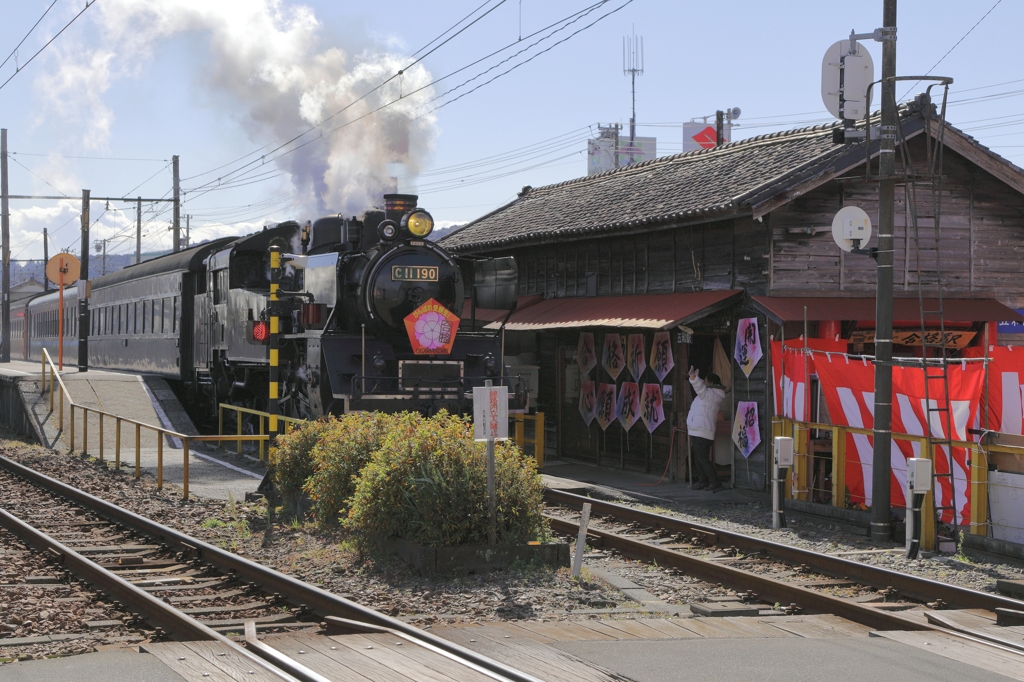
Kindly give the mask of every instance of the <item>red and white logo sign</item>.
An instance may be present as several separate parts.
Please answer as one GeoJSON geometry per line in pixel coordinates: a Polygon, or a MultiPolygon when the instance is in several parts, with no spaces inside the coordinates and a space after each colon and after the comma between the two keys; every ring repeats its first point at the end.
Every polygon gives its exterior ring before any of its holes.
{"type": "Polygon", "coordinates": [[[691,137],[701,148],[708,149],[712,148],[716,146],[717,137],[716,128],[709,125],[691,137]]]}

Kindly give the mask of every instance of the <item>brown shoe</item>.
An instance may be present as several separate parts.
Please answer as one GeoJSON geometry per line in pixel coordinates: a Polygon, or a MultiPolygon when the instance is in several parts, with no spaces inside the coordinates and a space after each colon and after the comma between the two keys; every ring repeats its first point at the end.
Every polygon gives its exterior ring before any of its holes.
{"type": "Polygon", "coordinates": [[[707,487],[707,491],[715,493],[721,491],[725,489],[723,485],[717,481],[712,485],[707,487]]]}
{"type": "Polygon", "coordinates": [[[691,486],[690,490],[701,490],[706,488],[708,484],[706,482],[698,481],[691,486]]]}

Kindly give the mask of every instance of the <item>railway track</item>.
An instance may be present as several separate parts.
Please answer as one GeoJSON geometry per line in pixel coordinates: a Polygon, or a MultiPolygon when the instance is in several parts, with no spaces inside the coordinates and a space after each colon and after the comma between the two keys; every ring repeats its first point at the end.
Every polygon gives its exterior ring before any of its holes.
{"type": "MultiPolygon", "coordinates": [[[[713,584],[720,584],[738,593],[735,601],[761,605],[768,610],[778,605],[787,612],[830,613],[878,630],[950,630],[950,621],[941,612],[948,609],[979,609],[991,614],[990,619],[1001,624],[1024,624],[1024,602],[997,595],[985,593],[811,551],[563,491],[548,489],[544,497],[549,506],[547,515],[554,531],[574,535],[579,531],[579,510],[588,502],[592,509],[587,532],[588,543],[633,558],[672,568],[713,584]]],[[[1024,655],[1024,640],[1010,648],[1024,655]]],[[[960,632],[977,638],[979,632],[960,632]]]]}
{"type": "Polygon", "coordinates": [[[209,641],[224,649],[222,654],[251,667],[258,679],[320,681],[325,679],[288,656],[260,642],[258,633],[383,633],[452,661],[475,675],[518,682],[537,682],[536,678],[415,627],[157,523],[0,456],[0,489],[5,490],[0,511],[0,533],[17,538],[20,543],[5,543],[3,552],[17,552],[21,544],[36,550],[36,564],[42,557],[51,563],[52,582],[77,600],[112,602],[113,614],[105,626],[120,629],[118,635],[134,641],[209,641]],[[244,636],[244,647],[229,636],[244,636]]]}

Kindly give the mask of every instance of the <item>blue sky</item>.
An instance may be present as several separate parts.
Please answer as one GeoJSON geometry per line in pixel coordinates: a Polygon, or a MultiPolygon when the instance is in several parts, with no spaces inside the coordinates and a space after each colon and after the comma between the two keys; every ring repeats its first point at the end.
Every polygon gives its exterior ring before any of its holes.
{"type": "MultiPolygon", "coordinates": [[[[52,251],[79,248],[78,217],[83,186],[98,196],[170,196],[170,156],[179,154],[185,195],[183,213],[193,215],[193,240],[249,231],[282,219],[309,219],[325,212],[357,213],[388,187],[417,192],[440,223],[467,221],[512,200],[523,185],[537,186],[578,177],[586,173],[586,141],[601,123],[629,123],[630,89],[622,70],[622,37],[634,31],[645,40],[645,73],[637,79],[638,135],[657,136],[659,156],[681,151],[681,122],[735,105],[743,110],[734,139],[831,120],[820,99],[820,64],[825,48],[854,29],[865,33],[881,25],[882,2],[782,1],[704,3],[657,0],[476,0],[347,2],[272,0],[98,0],[27,66],[23,64],[80,10],[84,0],[59,0],[0,71],[0,84],[24,66],[0,91],[0,126],[9,130],[11,193],[69,195],[70,201],[12,202],[12,251],[15,258],[41,258],[41,227],[50,227],[52,251]],[[480,19],[409,68],[421,49],[470,14],[480,19]],[[577,21],[534,46],[558,22],[574,15],[577,21]],[[505,58],[509,61],[448,93],[505,58]],[[500,55],[469,65],[508,45],[500,55]]],[[[929,72],[954,77],[948,119],[1017,164],[1024,160],[1024,67],[1012,50],[1024,21],[1024,1],[902,0],[899,9],[898,71],[902,76],[929,72]]],[[[92,205],[93,238],[109,239],[108,252],[134,252],[134,204],[92,205]]],[[[0,59],[6,58],[54,0],[7,1],[0,29],[0,59]]],[[[169,246],[170,211],[165,203],[144,207],[146,250],[169,246]]],[[[882,57],[877,43],[867,43],[878,71],[882,57]]]]}

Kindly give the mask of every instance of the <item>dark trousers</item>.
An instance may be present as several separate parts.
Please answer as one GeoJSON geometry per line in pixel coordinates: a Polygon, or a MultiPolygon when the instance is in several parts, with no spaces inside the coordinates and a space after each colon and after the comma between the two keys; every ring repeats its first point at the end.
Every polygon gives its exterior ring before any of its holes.
{"type": "Polygon", "coordinates": [[[711,458],[712,440],[695,436],[691,436],[690,441],[694,472],[694,477],[700,482],[712,486],[719,484],[715,469],[711,458]]]}

